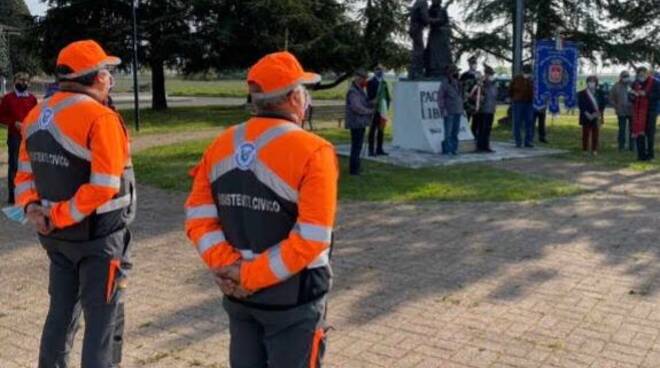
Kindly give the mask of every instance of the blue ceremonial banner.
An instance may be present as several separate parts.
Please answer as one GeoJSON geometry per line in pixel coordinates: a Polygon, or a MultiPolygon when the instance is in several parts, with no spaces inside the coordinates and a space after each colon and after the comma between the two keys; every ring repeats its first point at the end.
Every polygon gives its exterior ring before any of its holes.
{"type": "Polygon", "coordinates": [[[573,42],[567,42],[548,40],[541,40],[536,42],[535,53],[534,104],[535,109],[542,109],[547,105],[551,114],[556,114],[560,113],[559,98],[563,97],[566,108],[574,108],[577,104],[577,91],[578,61],[579,53],[577,45],[573,42]]]}

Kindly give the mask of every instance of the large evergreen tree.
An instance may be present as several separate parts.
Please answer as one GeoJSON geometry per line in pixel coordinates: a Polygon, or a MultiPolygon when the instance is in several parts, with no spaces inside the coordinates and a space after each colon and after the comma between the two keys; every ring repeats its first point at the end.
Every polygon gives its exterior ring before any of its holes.
{"type": "Polygon", "coordinates": [[[408,14],[406,7],[408,1],[404,0],[367,0],[365,1],[358,1],[356,5],[362,9],[361,14],[361,19],[364,25],[364,31],[363,42],[365,55],[368,65],[373,65],[379,63],[391,68],[399,69],[407,65],[410,61],[409,50],[402,44],[401,40],[407,37],[407,28],[409,23],[408,14]]]}
{"type": "Polygon", "coordinates": [[[39,68],[38,59],[34,49],[31,37],[33,29],[34,20],[31,16],[28,8],[23,0],[0,0],[0,27],[3,28],[4,34],[0,36],[0,74],[8,76],[13,71],[25,71],[33,74],[37,72],[39,68]]]}
{"type": "MultiPolygon", "coordinates": [[[[40,24],[42,58],[45,70],[52,71],[58,51],[68,43],[83,39],[95,39],[102,43],[107,50],[121,57],[128,67],[132,58],[132,25],[131,20],[132,0],[96,0],[92,3],[88,0],[48,0],[50,8],[40,24]]],[[[202,47],[202,41],[196,38],[189,22],[192,11],[192,2],[183,0],[141,0],[139,9],[140,61],[152,70],[152,108],[158,110],[167,108],[165,85],[165,67],[178,68],[187,55],[198,47],[202,47]]]]}
{"type": "Polygon", "coordinates": [[[621,46],[612,50],[607,56],[617,62],[633,64],[638,61],[645,61],[656,65],[660,65],[660,23],[660,5],[657,0],[636,0],[634,1],[611,1],[609,5],[612,20],[617,22],[618,26],[613,33],[621,46]]]}
{"type": "Polygon", "coordinates": [[[360,37],[359,24],[348,17],[346,4],[335,0],[204,0],[196,2],[194,14],[194,24],[200,38],[206,40],[205,46],[189,58],[186,67],[189,72],[210,69],[222,70],[246,68],[267,53],[285,49],[294,52],[308,68],[321,72],[348,70],[361,63],[363,58],[359,51],[360,37]]]}
{"type": "MultiPolygon", "coordinates": [[[[534,40],[553,37],[557,34],[565,39],[578,42],[581,46],[582,56],[594,60],[599,57],[615,63],[629,63],[645,59],[648,55],[642,55],[655,45],[647,36],[639,38],[641,32],[638,26],[652,21],[648,18],[643,19],[633,13],[649,12],[639,4],[646,3],[649,8],[657,9],[657,0],[526,0],[525,5],[525,20],[524,41],[527,59],[531,58],[533,44],[534,40]],[[638,23],[628,23],[627,27],[616,28],[614,20],[627,21],[635,18],[638,23]]],[[[457,0],[466,8],[464,21],[468,29],[477,29],[477,32],[458,28],[456,43],[462,52],[482,51],[511,62],[512,31],[516,1],[506,0],[457,0]]]]}

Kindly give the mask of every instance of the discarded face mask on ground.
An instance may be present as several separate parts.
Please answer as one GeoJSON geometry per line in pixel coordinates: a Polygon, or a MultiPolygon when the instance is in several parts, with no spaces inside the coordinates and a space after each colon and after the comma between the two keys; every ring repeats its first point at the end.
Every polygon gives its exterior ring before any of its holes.
{"type": "Polygon", "coordinates": [[[14,222],[20,223],[22,225],[28,224],[28,220],[23,209],[24,208],[18,207],[13,206],[11,207],[7,207],[2,209],[2,211],[6,216],[8,219],[14,222]]]}

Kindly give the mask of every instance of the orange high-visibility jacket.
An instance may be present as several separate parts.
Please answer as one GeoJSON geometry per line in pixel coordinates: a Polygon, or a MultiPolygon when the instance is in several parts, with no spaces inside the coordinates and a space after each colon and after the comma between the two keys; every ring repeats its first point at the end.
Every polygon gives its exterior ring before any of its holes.
{"type": "Polygon", "coordinates": [[[331,275],[329,256],[336,211],[338,168],[334,147],[330,143],[290,122],[276,117],[258,117],[223,132],[206,151],[196,171],[192,191],[186,203],[186,232],[209,268],[227,266],[242,258],[241,285],[248,290],[257,292],[243,302],[254,306],[287,307],[303,304],[321,297],[330,289],[331,275]]]}
{"type": "Polygon", "coordinates": [[[51,220],[56,229],[49,237],[67,241],[83,241],[101,238],[121,229],[131,222],[135,213],[135,186],[129,151],[128,135],[117,113],[84,94],[59,92],[34,108],[24,120],[18,170],[15,182],[17,204],[24,207],[35,201],[51,208],[51,220]]]}

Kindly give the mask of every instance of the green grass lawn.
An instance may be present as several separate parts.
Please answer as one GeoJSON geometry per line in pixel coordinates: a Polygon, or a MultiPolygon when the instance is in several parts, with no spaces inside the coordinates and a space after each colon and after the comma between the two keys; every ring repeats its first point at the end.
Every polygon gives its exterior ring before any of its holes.
{"type": "MultiPolygon", "coordinates": [[[[235,107],[174,107],[164,111],[153,111],[149,109],[141,110],[140,127],[140,134],[147,134],[190,131],[232,125],[242,122],[249,118],[249,114],[244,109],[235,107]]],[[[121,112],[129,128],[133,130],[134,123],[133,110],[122,110],[121,112]]]]}
{"type": "MultiPolygon", "coordinates": [[[[247,92],[247,86],[245,81],[233,80],[205,81],[196,81],[176,79],[172,79],[166,81],[166,86],[168,95],[173,96],[213,97],[225,97],[246,98],[247,92]]],[[[334,100],[332,99],[344,100],[348,86],[348,82],[345,82],[332,89],[326,90],[311,93],[314,98],[322,100],[334,100]]]]}
{"type": "MultiPolygon", "coordinates": [[[[341,158],[340,198],[344,200],[382,201],[398,202],[430,200],[443,201],[516,201],[535,200],[563,196],[575,195],[581,192],[577,186],[561,181],[515,173],[482,165],[467,165],[444,168],[410,169],[364,161],[364,175],[357,177],[349,176],[347,172],[347,159],[341,158]]],[[[149,149],[135,154],[134,159],[139,181],[168,190],[185,191],[190,190],[190,180],[187,173],[198,161],[211,140],[201,140],[149,149]]],[[[334,142],[346,142],[349,136],[344,129],[323,129],[319,134],[334,142]]]]}
{"type": "MultiPolygon", "coordinates": [[[[605,119],[605,124],[601,127],[599,156],[594,157],[584,153],[581,146],[581,128],[578,123],[578,115],[571,115],[563,114],[553,118],[548,114],[547,121],[548,139],[550,143],[547,147],[561,149],[569,152],[559,157],[569,160],[584,162],[591,162],[598,165],[607,166],[614,169],[625,168],[636,170],[648,170],[660,168],[660,162],[656,161],[643,163],[636,161],[636,155],[629,151],[619,152],[617,139],[618,131],[618,121],[612,110],[608,110],[605,119]]],[[[493,132],[493,140],[511,141],[513,136],[509,127],[496,127],[493,132]]],[[[506,110],[503,108],[499,108],[496,120],[504,115],[506,110]]],[[[546,147],[542,143],[540,147],[546,147]]]]}

